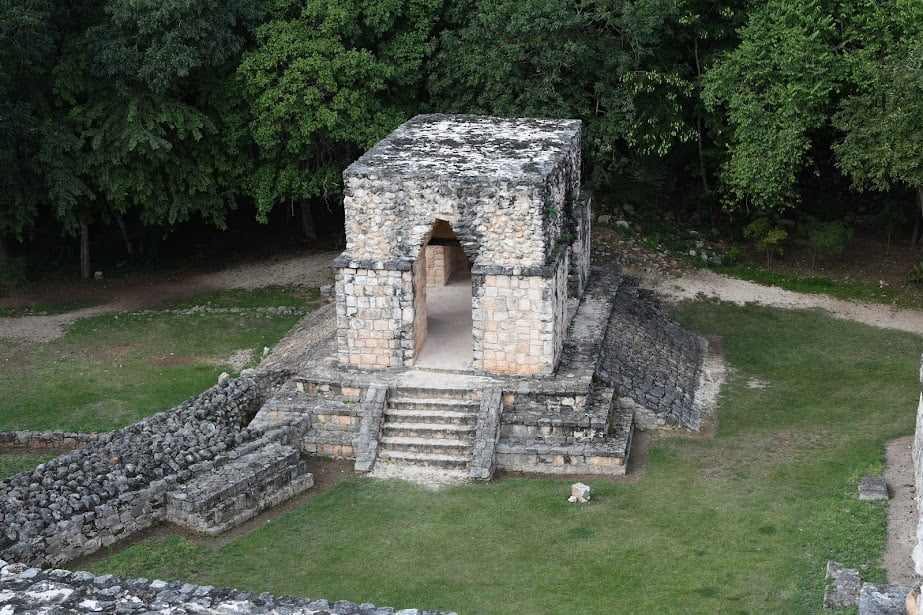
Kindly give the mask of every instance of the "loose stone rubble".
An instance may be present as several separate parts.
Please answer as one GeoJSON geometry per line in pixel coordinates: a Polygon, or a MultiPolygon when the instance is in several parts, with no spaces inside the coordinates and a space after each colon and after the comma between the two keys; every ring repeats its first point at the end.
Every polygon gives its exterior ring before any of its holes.
{"type": "MultiPolygon", "coordinates": [[[[0,518],[3,530],[0,534],[0,558],[37,565],[58,564],[96,551],[149,526],[164,515],[164,497],[173,488],[236,458],[242,445],[267,436],[243,426],[245,418],[255,413],[268,393],[284,380],[285,372],[269,372],[245,376],[214,387],[174,408],[100,437],[80,449],[53,459],[29,471],[0,482],[0,518]]],[[[279,437],[281,426],[270,437],[279,437]]]]}
{"type": "Polygon", "coordinates": [[[410,609],[399,610],[389,607],[378,607],[369,603],[358,604],[344,600],[333,602],[296,597],[279,597],[266,593],[255,594],[228,588],[218,588],[174,581],[117,578],[111,575],[97,576],[87,572],[76,572],[60,569],[42,569],[0,560],[0,615],[50,615],[104,613],[151,615],[159,614],[222,615],[255,614],[292,615],[456,615],[438,611],[410,609]]]}

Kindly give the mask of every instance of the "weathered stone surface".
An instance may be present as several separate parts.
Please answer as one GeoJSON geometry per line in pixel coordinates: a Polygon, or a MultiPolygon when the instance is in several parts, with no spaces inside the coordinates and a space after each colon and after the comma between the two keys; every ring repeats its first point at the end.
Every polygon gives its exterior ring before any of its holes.
{"type": "Polygon", "coordinates": [[[825,610],[850,606],[855,606],[858,602],[860,591],[862,585],[860,575],[856,570],[848,568],[837,562],[829,561],[827,565],[823,603],[825,610]]]}
{"type": "Polygon", "coordinates": [[[858,489],[860,500],[889,500],[889,495],[888,488],[885,479],[881,476],[871,476],[865,475],[860,480],[858,489]]]}
{"type": "Polygon", "coordinates": [[[378,607],[369,603],[358,604],[343,600],[332,603],[325,600],[273,595],[268,593],[253,594],[224,587],[201,586],[187,583],[140,579],[123,579],[109,575],[98,577],[86,572],[73,572],[65,570],[42,570],[0,561],[0,611],[5,615],[55,613],[79,615],[102,612],[129,615],[174,615],[178,613],[226,615],[234,614],[315,615],[393,615],[398,612],[407,615],[456,615],[452,613],[411,609],[398,611],[390,607],[378,607]]]}
{"type": "Polygon", "coordinates": [[[448,228],[470,265],[472,277],[472,363],[479,369],[496,373],[551,374],[557,365],[566,331],[566,305],[569,292],[576,297],[582,292],[589,272],[590,196],[580,193],[580,121],[571,120],[514,119],[470,116],[421,115],[409,120],[344,171],[347,248],[335,262],[338,355],[344,365],[383,369],[412,365],[427,336],[425,287],[447,276],[446,249],[425,245],[442,226],[448,228]]]}
{"type": "Polygon", "coordinates": [[[495,457],[496,445],[500,436],[500,415],[502,411],[502,391],[498,388],[491,388],[483,392],[477,417],[476,430],[469,476],[474,479],[489,480],[493,475],[495,468],[495,457]]]}
{"type": "Polygon", "coordinates": [[[699,386],[707,349],[705,340],[667,317],[658,307],[652,294],[638,288],[636,279],[622,280],[614,301],[614,306],[607,330],[598,374],[602,380],[619,391],[619,395],[636,404],[635,417],[642,429],[664,426],[698,430],[701,422],[700,410],[696,403],[695,394],[699,386]]]}
{"type": "Polygon", "coordinates": [[[897,585],[889,585],[864,583],[861,589],[858,603],[859,607],[858,611],[859,615],[905,615],[906,611],[905,604],[906,597],[909,592],[909,588],[897,585]]]}
{"type": "Polygon", "coordinates": [[[0,482],[0,521],[0,558],[42,565],[60,563],[92,552],[149,526],[163,515],[164,494],[167,490],[234,458],[236,449],[256,439],[259,434],[242,426],[244,419],[254,413],[270,390],[285,378],[285,372],[266,372],[228,381],[225,386],[216,386],[168,411],[99,437],[80,449],[53,459],[30,470],[0,482]]]}
{"type": "Polygon", "coordinates": [[[209,535],[217,535],[296,495],[313,486],[314,481],[299,453],[295,448],[275,442],[268,442],[257,449],[204,474],[166,494],[166,520],[209,535]]]}

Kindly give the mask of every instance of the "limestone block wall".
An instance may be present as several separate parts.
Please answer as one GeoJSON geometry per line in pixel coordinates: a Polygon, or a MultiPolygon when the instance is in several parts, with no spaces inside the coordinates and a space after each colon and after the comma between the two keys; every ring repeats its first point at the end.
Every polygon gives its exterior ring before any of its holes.
{"type": "Polygon", "coordinates": [[[569,264],[568,251],[561,249],[555,263],[549,267],[531,270],[488,268],[473,271],[474,307],[472,312],[474,365],[479,369],[501,373],[532,374],[547,374],[553,372],[560,357],[566,332],[566,307],[569,264]]]}
{"type": "Polygon", "coordinates": [[[580,122],[575,120],[551,120],[432,115],[418,116],[402,125],[344,172],[344,198],[346,241],[345,258],[380,262],[416,259],[438,219],[449,223],[474,265],[543,267],[552,258],[556,242],[567,222],[567,214],[580,192],[580,122]]]}
{"type": "MultiPolygon", "coordinates": [[[[415,338],[420,329],[420,322],[425,327],[425,313],[417,316],[414,301],[416,291],[426,287],[422,285],[414,286],[413,264],[407,263],[392,264],[392,268],[375,268],[363,263],[347,262],[345,266],[341,265],[336,269],[336,283],[337,346],[340,361],[352,366],[382,368],[401,366],[413,358],[416,345],[415,338]]],[[[424,259],[419,259],[418,263],[426,264],[424,259]]]]}
{"type": "Polygon", "coordinates": [[[466,267],[467,259],[461,247],[454,245],[427,245],[425,249],[426,265],[426,283],[430,286],[445,286],[456,271],[460,271],[466,267]]]}
{"type": "Polygon", "coordinates": [[[409,366],[421,350],[426,340],[428,329],[428,313],[426,301],[426,288],[428,279],[427,262],[426,255],[422,252],[414,263],[412,270],[413,302],[409,309],[413,316],[413,328],[412,332],[413,342],[413,356],[402,355],[402,363],[409,366]]]}

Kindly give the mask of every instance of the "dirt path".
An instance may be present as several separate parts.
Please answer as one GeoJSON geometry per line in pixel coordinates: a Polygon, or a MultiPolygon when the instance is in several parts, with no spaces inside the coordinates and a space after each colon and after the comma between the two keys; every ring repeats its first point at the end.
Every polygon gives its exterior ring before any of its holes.
{"type": "Polygon", "coordinates": [[[898,330],[923,336],[923,312],[910,309],[897,309],[881,304],[867,304],[837,299],[825,295],[800,293],[763,285],[718,274],[708,270],[695,270],[682,273],[679,277],[668,279],[646,279],[647,285],[661,295],[671,300],[692,299],[703,296],[739,304],[752,303],[773,307],[793,309],[821,309],[836,318],[853,321],[877,327],[898,330]]]}
{"type": "Polygon", "coordinates": [[[296,256],[245,263],[213,273],[194,275],[176,280],[145,280],[102,287],[98,290],[105,303],[60,314],[14,317],[0,317],[0,338],[33,343],[47,342],[61,336],[69,325],[82,318],[103,314],[156,308],[165,301],[220,289],[250,289],[278,285],[290,285],[319,286],[332,281],[331,263],[338,253],[330,251],[317,251],[296,256]]]}

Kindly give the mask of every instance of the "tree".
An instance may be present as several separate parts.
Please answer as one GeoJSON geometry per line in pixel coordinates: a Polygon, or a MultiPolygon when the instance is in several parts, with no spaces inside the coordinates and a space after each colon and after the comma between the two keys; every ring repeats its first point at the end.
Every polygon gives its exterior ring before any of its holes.
{"type": "Polygon", "coordinates": [[[447,112],[485,113],[506,116],[576,117],[585,121],[583,144],[590,182],[599,187],[611,187],[616,174],[630,167],[630,155],[663,155],[676,143],[694,137],[681,112],[687,85],[673,67],[657,64],[653,51],[665,42],[666,24],[674,17],[675,4],[659,0],[574,3],[561,0],[470,0],[453,3],[429,71],[429,89],[434,109],[447,112]]]}
{"type": "MultiPolygon", "coordinates": [[[[918,208],[923,212],[923,6],[915,2],[892,0],[880,7],[875,26],[866,28],[864,40],[853,48],[848,58],[856,90],[843,100],[833,122],[845,135],[834,145],[838,166],[852,178],[857,187],[887,190],[894,186],[904,186],[915,191],[918,208]]],[[[918,239],[920,215],[916,215],[914,241],[918,239]]]]}
{"type": "Polygon", "coordinates": [[[56,51],[56,34],[51,20],[52,8],[47,0],[27,0],[20,2],[11,2],[0,4],[0,167],[3,171],[0,175],[0,260],[5,256],[4,236],[15,236],[21,240],[33,224],[44,193],[41,167],[38,160],[43,128],[43,115],[50,86],[50,73],[56,51]]]}
{"type": "Polygon", "coordinates": [[[57,165],[60,189],[53,187],[49,195],[65,233],[79,230],[81,239],[81,276],[89,277],[88,228],[92,220],[121,216],[132,210],[145,225],[171,225],[196,213],[220,227],[228,209],[235,206],[232,166],[215,110],[209,106],[211,92],[233,73],[234,62],[263,11],[258,0],[190,2],[186,0],[108,0],[97,22],[69,40],[64,56],[56,71],[56,90],[67,110],[69,133],[56,134],[46,149],[46,162],[57,165]]]}
{"type": "Polygon", "coordinates": [[[345,3],[337,0],[320,0],[299,5],[293,2],[282,4],[275,18],[257,29],[257,46],[245,56],[237,72],[250,108],[252,137],[258,147],[249,190],[256,200],[258,215],[263,219],[278,203],[300,207],[307,237],[313,233],[310,217],[310,200],[339,201],[342,169],[398,125],[420,110],[424,62],[433,47],[432,34],[442,3],[425,0],[360,0],[345,3]]]}
{"type": "Polygon", "coordinates": [[[709,108],[725,108],[727,116],[727,144],[729,156],[722,169],[722,178],[732,206],[742,202],[760,208],[779,210],[793,207],[798,201],[797,183],[800,174],[810,162],[808,155],[816,134],[829,126],[846,74],[839,48],[841,15],[835,15],[836,3],[829,0],[769,0],[751,9],[747,23],[740,31],[741,43],[724,55],[706,76],[703,97],[709,108]]]}

